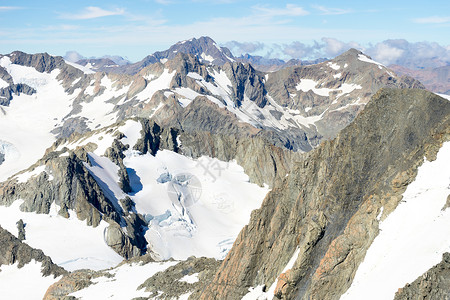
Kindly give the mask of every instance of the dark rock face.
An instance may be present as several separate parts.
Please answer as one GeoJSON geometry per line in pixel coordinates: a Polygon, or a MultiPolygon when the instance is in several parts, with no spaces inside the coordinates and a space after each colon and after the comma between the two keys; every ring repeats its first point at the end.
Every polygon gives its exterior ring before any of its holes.
{"type": "Polygon", "coordinates": [[[244,95],[245,95],[258,106],[262,108],[264,107],[267,101],[266,97],[265,97],[267,93],[264,87],[264,74],[255,70],[251,65],[247,64],[245,65],[240,63],[226,64],[223,69],[233,84],[235,98],[237,101],[236,105],[240,106],[244,100],[244,95]]]}
{"type": "Polygon", "coordinates": [[[55,203],[60,206],[59,215],[69,217],[68,209],[73,210],[80,220],[86,220],[87,225],[96,227],[103,220],[107,221],[111,227],[106,236],[108,244],[118,253],[126,258],[142,254],[146,246],[145,239],[141,230],[145,224],[142,218],[117,208],[112,204],[112,200],[107,198],[102,189],[84,165],[89,163],[89,157],[86,150],[82,149],[75,152],[70,152],[69,156],[59,157],[60,152],[50,152],[31,169],[33,169],[41,164],[45,164],[48,171],[32,178],[25,183],[17,183],[14,179],[0,184],[0,205],[9,205],[18,199],[23,199],[25,203],[21,204],[21,210],[30,212],[43,213],[49,213],[51,204],[55,203]],[[128,234],[122,233],[121,224],[128,229],[128,234]],[[53,176],[53,180],[49,180],[49,172],[53,176]]]}
{"type": "Polygon", "coordinates": [[[37,250],[22,242],[6,230],[0,227],[0,265],[9,265],[17,263],[19,268],[20,268],[27,264],[32,260],[42,263],[42,272],[43,276],[48,276],[53,275],[55,278],[59,276],[67,274],[67,271],[53,263],[50,257],[46,256],[41,250],[37,250]]]}
{"type": "Polygon", "coordinates": [[[66,157],[52,157],[58,154],[53,153],[43,159],[55,179],[50,181],[48,174],[44,172],[25,183],[15,183],[15,180],[7,182],[1,184],[0,191],[0,199],[2,205],[9,205],[14,201],[20,198],[24,200],[21,209],[25,211],[41,213],[49,213],[50,205],[54,202],[61,206],[60,214],[65,214],[64,208],[68,209],[72,209],[76,212],[79,219],[86,220],[88,225],[97,226],[102,219],[102,214],[105,218],[120,222],[120,217],[110,202],[103,194],[100,188],[83,164],[83,157],[87,154],[82,152],[78,155],[72,152],[70,156],[66,157]]]}
{"type": "Polygon", "coordinates": [[[33,67],[39,72],[44,73],[49,73],[55,69],[64,67],[65,63],[63,58],[58,56],[52,56],[46,53],[34,54],[28,54],[18,51],[14,51],[16,52],[11,53],[10,58],[12,63],[24,66],[33,67]]]}
{"type": "Polygon", "coordinates": [[[442,261],[418,278],[412,283],[408,284],[404,287],[399,289],[395,296],[394,300],[421,300],[425,299],[438,300],[446,300],[450,299],[450,253],[444,253],[442,261]]]}
{"type": "Polygon", "coordinates": [[[25,232],[25,225],[22,219],[21,219],[15,224],[17,225],[18,233],[18,238],[21,242],[22,241],[26,239],[25,232]]]}
{"type": "Polygon", "coordinates": [[[36,90],[29,86],[25,84],[12,84],[8,87],[0,89],[0,105],[5,106],[9,106],[10,102],[13,98],[14,94],[18,96],[22,93],[26,94],[27,95],[32,95],[37,92],[36,91],[36,90]]]}
{"type": "Polygon", "coordinates": [[[284,299],[338,299],[350,285],[357,268],[370,244],[378,233],[377,216],[382,206],[389,213],[396,207],[406,186],[414,179],[417,168],[423,161],[423,157],[433,158],[443,142],[450,139],[450,102],[426,91],[384,89],[377,93],[357,119],[340,133],[336,139],[326,142],[300,159],[293,167],[288,177],[276,184],[264,201],[261,208],[253,212],[249,224],[242,230],[212,282],[201,294],[202,299],[220,298],[233,299],[240,298],[248,292],[248,288],[264,284],[268,290],[291,258],[296,248],[301,249],[292,269],[278,279],[283,282],[276,291],[276,297],[284,299]]]}

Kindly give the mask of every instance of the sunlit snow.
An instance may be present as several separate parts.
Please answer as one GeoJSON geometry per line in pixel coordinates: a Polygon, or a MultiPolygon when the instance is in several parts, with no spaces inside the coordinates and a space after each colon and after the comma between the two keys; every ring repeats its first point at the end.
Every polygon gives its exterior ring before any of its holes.
{"type": "Polygon", "coordinates": [[[144,265],[140,263],[124,264],[108,272],[110,274],[115,276],[109,277],[104,276],[92,279],[93,284],[79,291],[69,294],[79,299],[84,299],[88,300],[93,299],[115,299],[119,300],[126,299],[133,299],[139,297],[148,297],[150,294],[143,289],[137,290],[138,286],[142,284],[147,279],[151,277],[158,272],[162,271],[176,264],[178,262],[172,261],[160,263],[158,262],[151,262],[144,265]]]}
{"type": "Polygon", "coordinates": [[[141,155],[134,151],[129,151],[123,162],[129,170],[130,180],[134,190],[131,197],[135,202],[137,211],[145,216],[149,222],[149,228],[145,235],[150,247],[160,259],[167,259],[171,257],[178,259],[185,259],[192,255],[223,258],[230,248],[240,230],[249,220],[250,212],[259,207],[268,190],[251,183],[241,167],[234,162],[225,162],[207,157],[202,157],[195,160],[167,150],[157,151],[156,157],[149,154],[141,155]],[[169,188],[177,174],[193,174],[198,180],[199,184],[190,187],[195,194],[190,203],[183,205],[176,202],[176,198],[171,198],[169,188]]]}
{"type": "Polygon", "coordinates": [[[41,73],[33,68],[12,64],[9,58],[5,56],[0,59],[0,66],[4,67],[11,75],[15,83],[25,83],[36,89],[38,93],[31,95],[21,94],[20,96],[14,95],[13,99],[8,107],[2,107],[4,114],[0,113],[0,128],[2,128],[1,144],[7,144],[9,149],[13,150],[15,159],[7,159],[0,166],[0,181],[6,180],[10,176],[30,166],[43,156],[45,151],[55,140],[54,135],[50,133],[61,121],[61,119],[71,111],[71,104],[77,95],[69,95],[64,92],[64,88],[56,78],[60,71],[56,69],[50,73],[41,73]]]}
{"type": "Polygon", "coordinates": [[[21,218],[25,224],[25,234],[26,238],[24,242],[35,248],[43,250],[45,254],[51,257],[53,262],[61,266],[70,271],[83,268],[87,268],[98,270],[112,267],[121,262],[123,258],[111,249],[106,243],[104,239],[104,232],[108,224],[104,221],[101,221],[100,225],[96,227],[88,226],[85,221],[78,220],[75,212],[71,211],[68,219],[58,215],[59,207],[53,203],[48,214],[37,214],[33,212],[24,212],[20,211],[19,207],[23,201],[17,200],[10,207],[0,206],[0,226],[17,236],[17,227],[16,222],[21,218]]]}
{"type": "Polygon", "coordinates": [[[61,279],[61,277],[54,278],[54,275],[43,276],[41,272],[42,267],[42,263],[32,260],[21,268],[18,267],[18,263],[11,265],[4,265],[0,266],[0,294],[3,299],[13,299],[42,300],[49,286],[61,279]]]}
{"type": "Polygon", "coordinates": [[[395,292],[406,284],[412,282],[433,266],[441,261],[443,253],[450,251],[450,241],[446,237],[450,236],[450,209],[442,210],[450,193],[450,168],[444,166],[450,166],[450,142],[446,142],[439,151],[436,161],[425,161],[418,171],[416,179],[407,188],[403,195],[403,199],[396,209],[385,220],[380,223],[380,232],[368,250],[364,260],[359,267],[351,286],[341,299],[393,299],[395,292]]]}

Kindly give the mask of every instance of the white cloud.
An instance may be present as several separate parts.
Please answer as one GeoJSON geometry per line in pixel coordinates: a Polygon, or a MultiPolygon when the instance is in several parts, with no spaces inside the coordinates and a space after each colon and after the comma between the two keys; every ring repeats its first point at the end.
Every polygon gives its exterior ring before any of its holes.
{"type": "Polygon", "coordinates": [[[155,0],[155,2],[160,4],[167,5],[173,3],[173,1],[169,0],[155,0]]]}
{"type": "Polygon", "coordinates": [[[70,62],[76,62],[80,60],[86,58],[77,52],[75,51],[67,51],[65,55],[64,54],[64,59],[70,62]]]}
{"type": "Polygon", "coordinates": [[[258,5],[253,7],[253,8],[257,14],[262,16],[265,17],[269,17],[290,16],[304,16],[309,14],[309,12],[303,9],[303,8],[293,4],[288,4],[287,3],[286,8],[271,8],[266,6],[262,6],[258,5]]]}
{"type": "Polygon", "coordinates": [[[313,8],[315,8],[321,12],[321,15],[338,15],[347,14],[352,12],[352,10],[348,9],[335,8],[331,8],[322,6],[313,6],[313,8]]]}
{"type": "Polygon", "coordinates": [[[351,48],[355,48],[359,50],[364,50],[364,48],[359,44],[355,42],[344,42],[334,38],[325,37],[321,39],[324,44],[324,53],[326,57],[334,57],[346,51],[351,48]]]}
{"type": "Polygon", "coordinates": [[[383,42],[382,42],[375,45],[374,49],[369,50],[374,53],[372,55],[374,59],[374,60],[382,63],[386,65],[389,65],[394,63],[397,62],[400,57],[404,54],[405,50],[400,49],[383,42]]]}
{"type": "Polygon", "coordinates": [[[60,17],[64,19],[79,20],[91,19],[103,17],[107,16],[120,15],[126,14],[124,9],[120,9],[118,8],[114,10],[105,10],[101,8],[92,6],[89,7],[86,7],[82,12],[74,14],[62,14],[60,17]]]}
{"type": "Polygon", "coordinates": [[[254,53],[264,49],[265,46],[264,43],[258,42],[243,42],[231,41],[226,43],[225,42],[224,46],[230,49],[234,54],[234,55],[239,56],[243,54],[250,53],[254,53]]]}
{"type": "Polygon", "coordinates": [[[0,12],[5,11],[9,11],[13,10],[22,9],[21,7],[7,6],[0,6],[0,12]]]}
{"type": "Polygon", "coordinates": [[[444,17],[434,16],[430,16],[432,17],[419,18],[412,20],[416,23],[423,24],[436,24],[449,23],[450,21],[450,17],[444,17]]]}

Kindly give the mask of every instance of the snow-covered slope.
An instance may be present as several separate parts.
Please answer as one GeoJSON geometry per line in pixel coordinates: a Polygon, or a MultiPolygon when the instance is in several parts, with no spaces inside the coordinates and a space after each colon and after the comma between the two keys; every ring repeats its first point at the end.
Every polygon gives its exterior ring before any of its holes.
{"type": "Polygon", "coordinates": [[[59,71],[55,70],[50,73],[41,73],[32,67],[28,67],[12,64],[9,57],[3,56],[0,60],[0,66],[4,68],[11,76],[15,84],[21,83],[29,85],[37,91],[32,95],[27,95],[23,93],[20,95],[15,95],[9,106],[2,106],[0,113],[1,142],[4,146],[2,152],[7,154],[4,162],[0,166],[0,181],[4,180],[11,175],[26,168],[43,156],[45,150],[55,141],[55,137],[51,132],[62,120],[62,118],[70,112],[72,104],[77,95],[68,95],[57,79],[59,71]]]}
{"type": "MultiPolygon", "coordinates": [[[[82,133],[107,126],[125,118],[137,116],[153,118],[162,122],[178,116],[175,112],[184,111],[196,97],[204,97],[215,105],[218,112],[222,109],[229,111],[236,121],[270,132],[267,136],[280,146],[306,151],[317,145],[323,135],[328,138],[335,135],[336,131],[349,123],[377,89],[384,85],[402,85],[401,81],[385,67],[375,63],[360,53],[349,53],[332,61],[308,67],[300,67],[269,74],[258,72],[251,67],[234,62],[221,67],[201,63],[196,57],[178,54],[164,63],[156,62],[142,69],[135,75],[125,75],[94,73],[84,67],[62,61],[50,68],[43,61],[33,64],[28,62],[38,56],[16,52],[0,58],[0,66],[10,77],[3,75],[1,88],[11,95],[8,106],[2,105],[0,112],[0,151],[5,160],[0,166],[0,181],[29,166],[42,156],[45,150],[59,137],[66,137],[75,132],[82,133]],[[21,93],[12,88],[18,84],[25,85],[34,90],[31,94],[21,93]],[[286,90],[280,90],[280,86],[284,86],[286,90]]],[[[225,126],[214,130],[225,132],[229,129],[225,126]]],[[[206,128],[224,125],[211,123],[206,128]]],[[[47,55],[43,59],[58,59],[47,55]]],[[[171,120],[172,124],[178,124],[177,120],[171,120]]]]}
{"type": "Polygon", "coordinates": [[[149,293],[142,290],[138,290],[139,285],[143,283],[148,278],[156,273],[164,270],[171,266],[175,265],[178,262],[172,261],[166,262],[151,262],[146,264],[138,263],[126,263],[110,271],[106,271],[105,275],[92,280],[93,284],[69,295],[81,299],[87,300],[92,299],[115,299],[119,300],[124,299],[130,299],[148,296],[149,293]]]}
{"type": "Polygon", "coordinates": [[[0,292],[2,299],[18,299],[41,300],[50,285],[58,281],[61,277],[54,278],[53,276],[42,276],[41,269],[43,265],[39,262],[33,260],[19,269],[18,264],[0,266],[0,292]],[[23,283],[22,287],[18,286],[18,282],[23,283]]]}
{"type": "Polygon", "coordinates": [[[59,208],[53,203],[49,214],[38,214],[31,212],[22,212],[20,209],[21,201],[16,201],[9,207],[0,206],[0,226],[17,236],[17,227],[16,222],[22,218],[25,225],[25,242],[32,247],[43,250],[46,255],[50,256],[55,263],[69,271],[86,268],[98,270],[114,267],[124,259],[112,250],[105,242],[104,232],[108,224],[104,220],[100,225],[95,228],[86,225],[86,223],[77,219],[75,212],[71,211],[68,219],[58,215],[59,208]]]}
{"type": "Polygon", "coordinates": [[[142,155],[131,151],[124,160],[125,165],[135,173],[136,178],[140,178],[140,182],[134,184],[133,189],[138,192],[130,198],[136,203],[136,210],[145,216],[149,223],[149,229],[145,235],[151,249],[159,259],[167,259],[171,257],[178,259],[187,259],[190,255],[212,257],[223,259],[232,245],[242,226],[248,222],[251,211],[259,206],[268,190],[251,183],[241,167],[234,162],[226,162],[207,157],[203,157],[194,160],[167,150],[158,152],[154,158],[151,154],[142,155]]]}
{"type": "Polygon", "coordinates": [[[124,124],[107,133],[101,131],[89,137],[59,145],[56,150],[73,149],[91,144],[99,146],[89,154],[90,164],[85,164],[110,201],[120,210],[120,200],[129,196],[135,204],[136,212],[143,215],[148,224],[148,229],[145,234],[149,249],[156,259],[185,259],[192,255],[211,257],[222,259],[231,247],[242,226],[248,222],[251,211],[259,207],[263,199],[269,190],[249,182],[249,178],[235,161],[226,162],[204,156],[196,160],[168,150],[159,150],[154,157],[149,153],[143,154],[136,150],[132,150],[140,136],[142,126],[138,121],[128,120],[124,124]],[[128,195],[119,187],[118,167],[108,158],[103,156],[107,147],[111,145],[117,132],[121,132],[125,135],[120,141],[130,149],[124,152],[123,162],[129,175],[132,190],[128,195]]]}
{"type": "Polygon", "coordinates": [[[450,166],[450,142],[446,142],[439,151],[437,159],[431,162],[425,161],[423,165],[419,167],[416,179],[407,188],[403,195],[403,200],[394,211],[384,220],[380,224],[380,234],[375,238],[357,271],[351,287],[340,299],[392,299],[399,287],[412,282],[429,269],[441,261],[443,253],[450,251],[450,242],[446,237],[450,236],[450,209],[444,209],[450,190],[450,168],[444,166],[450,166]]]}

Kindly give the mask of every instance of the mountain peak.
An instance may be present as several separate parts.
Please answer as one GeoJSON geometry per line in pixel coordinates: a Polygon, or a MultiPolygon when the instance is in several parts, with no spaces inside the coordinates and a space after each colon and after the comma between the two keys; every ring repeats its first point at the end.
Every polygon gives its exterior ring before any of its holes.
{"type": "Polygon", "coordinates": [[[188,40],[180,41],[173,45],[167,50],[162,52],[157,52],[153,55],[161,59],[163,55],[163,58],[171,59],[179,52],[190,54],[197,56],[202,62],[218,65],[222,65],[228,62],[234,62],[234,57],[229,49],[225,47],[218,46],[216,42],[211,38],[207,36],[202,36],[197,39],[195,37],[188,40]]]}

